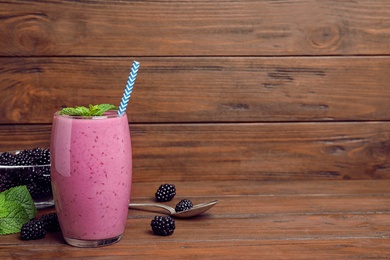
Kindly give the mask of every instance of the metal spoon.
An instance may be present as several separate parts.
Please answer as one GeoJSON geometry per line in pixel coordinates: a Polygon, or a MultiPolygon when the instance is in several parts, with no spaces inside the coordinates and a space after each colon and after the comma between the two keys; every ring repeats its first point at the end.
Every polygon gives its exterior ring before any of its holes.
{"type": "Polygon", "coordinates": [[[155,203],[131,203],[129,204],[129,208],[139,208],[152,207],[156,207],[161,208],[169,212],[169,215],[174,217],[181,218],[190,218],[199,215],[203,213],[215,205],[218,201],[219,200],[215,200],[208,202],[195,205],[191,208],[187,210],[179,212],[176,212],[175,209],[169,206],[163,204],[155,203]]]}

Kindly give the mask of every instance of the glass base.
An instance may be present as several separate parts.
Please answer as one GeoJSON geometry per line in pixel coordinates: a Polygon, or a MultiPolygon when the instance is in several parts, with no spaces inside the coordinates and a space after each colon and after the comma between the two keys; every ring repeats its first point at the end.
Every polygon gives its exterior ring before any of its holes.
{"type": "Polygon", "coordinates": [[[119,236],[111,238],[96,240],[83,240],[71,238],[64,237],[65,241],[70,245],[77,247],[96,247],[107,246],[116,243],[121,240],[122,236],[123,235],[119,235],[119,236]]]}

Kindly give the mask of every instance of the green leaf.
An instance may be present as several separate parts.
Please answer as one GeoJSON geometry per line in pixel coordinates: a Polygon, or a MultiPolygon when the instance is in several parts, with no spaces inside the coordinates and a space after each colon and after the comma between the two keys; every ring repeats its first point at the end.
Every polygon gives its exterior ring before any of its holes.
{"type": "Polygon", "coordinates": [[[20,232],[21,226],[36,216],[37,212],[35,205],[31,196],[26,186],[17,186],[9,189],[0,193],[0,235],[2,235],[20,232]]]}
{"type": "Polygon", "coordinates": [[[90,116],[90,110],[88,108],[84,107],[76,107],[74,108],[64,108],[58,113],[61,115],[81,116],[90,116]]]}
{"type": "Polygon", "coordinates": [[[115,110],[119,109],[115,106],[110,104],[100,104],[98,105],[97,106],[98,110],[97,115],[103,115],[104,112],[111,110],[115,110]]]}
{"type": "Polygon", "coordinates": [[[8,211],[5,207],[4,209],[5,201],[5,195],[2,191],[2,193],[0,193],[0,218],[7,216],[8,212],[8,211]]]}
{"type": "Polygon", "coordinates": [[[22,226],[30,219],[26,211],[21,204],[16,201],[3,201],[5,202],[1,204],[0,209],[0,235],[4,235],[9,234],[20,232],[22,226]]]}
{"type": "Polygon", "coordinates": [[[23,207],[27,214],[29,218],[30,219],[34,218],[37,213],[37,209],[36,208],[33,200],[26,186],[18,186],[7,190],[3,192],[5,196],[5,200],[8,201],[13,201],[17,202],[23,207]]]}
{"type": "Polygon", "coordinates": [[[97,114],[99,111],[99,109],[97,105],[91,105],[90,103],[89,108],[89,113],[92,115],[97,115],[97,114]]]}
{"type": "Polygon", "coordinates": [[[99,116],[103,115],[103,113],[109,110],[115,110],[118,108],[115,106],[110,104],[106,104],[92,105],[90,103],[89,108],[82,106],[77,106],[73,108],[63,108],[59,113],[60,115],[81,116],[99,116]]]}

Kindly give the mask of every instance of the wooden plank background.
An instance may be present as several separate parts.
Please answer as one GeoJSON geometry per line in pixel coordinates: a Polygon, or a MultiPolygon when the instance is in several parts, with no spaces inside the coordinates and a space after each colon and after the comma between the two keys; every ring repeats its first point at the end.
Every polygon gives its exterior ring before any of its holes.
{"type": "Polygon", "coordinates": [[[366,0],[348,1],[317,1],[313,0],[287,1],[129,1],[102,0],[80,1],[53,0],[49,1],[0,1],[0,139],[0,151],[19,149],[49,145],[52,114],[61,107],[104,102],[118,104],[133,60],[142,62],[128,110],[133,143],[134,181],[217,180],[322,180],[345,179],[390,179],[390,2],[366,0]]]}

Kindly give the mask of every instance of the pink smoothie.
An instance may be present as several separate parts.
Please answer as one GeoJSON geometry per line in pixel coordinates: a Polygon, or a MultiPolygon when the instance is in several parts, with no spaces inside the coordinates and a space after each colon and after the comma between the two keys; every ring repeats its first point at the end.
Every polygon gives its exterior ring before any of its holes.
{"type": "Polygon", "coordinates": [[[88,119],[77,119],[67,116],[54,115],[51,145],[51,177],[56,209],[64,238],[85,240],[95,240],[111,238],[121,235],[124,231],[128,214],[128,206],[130,198],[132,171],[132,159],[130,135],[128,121],[126,114],[120,117],[115,116],[115,112],[111,112],[110,118],[88,119]]]}

